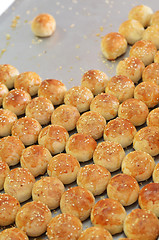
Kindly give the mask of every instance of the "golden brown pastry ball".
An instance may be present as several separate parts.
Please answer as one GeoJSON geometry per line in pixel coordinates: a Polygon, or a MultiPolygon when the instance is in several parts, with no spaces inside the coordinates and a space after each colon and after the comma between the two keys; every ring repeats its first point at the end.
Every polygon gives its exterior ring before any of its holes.
{"type": "Polygon", "coordinates": [[[121,118],[129,120],[134,126],[139,126],[145,123],[147,117],[149,112],[147,105],[142,101],[138,99],[133,98],[125,100],[123,103],[120,104],[118,111],[118,116],[121,118]]]}
{"type": "Polygon", "coordinates": [[[136,86],[134,92],[134,97],[135,99],[139,99],[140,100],[146,104],[148,108],[152,108],[158,104],[159,102],[159,85],[156,84],[152,82],[142,82],[136,86]]]}
{"type": "Polygon", "coordinates": [[[96,203],[92,209],[91,214],[91,221],[94,226],[102,227],[109,231],[112,235],[122,232],[124,220],[126,216],[126,212],[124,208],[119,201],[112,199],[111,199],[105,198],[107,199],[100,200],[96,203]]]}
{"type": "Polygon", "coordinates": [[[116,96],[120,103],[124,101],[129,98],[133,98],[134,94],[135,85],[134,85],[133,81],[129,78],[123,75],[115,75],[117,76],[113,76],[109,81],[106,87],[105,92],[109,94],[114,94],[112,95],[116,96]]]}
{"type": "Polygon", "coordinates": [[[129,175],[125,174],[118,174],[114,176],[113,176],[110,180],[107,187],[107,193],[108,197],[119,201],[123,206],[128,206],[132,204],[137,201],[140,189],[138,184],[135,178],[129,175]]]}
{"type": "Polygon", "coordinates": [[[5,137],[1,139],[0,140],[0,161],[6,162],[9,166],[13,166],[19,163],[22,152],[25,148],[24,144],[22,142],[18,137],[12,136],[7,136],[9,137],[5,137]]]}
{"type": "Polygon", "coordinates": [[[24,145],[31,145],[37,142],[39,133],[40,133],[41,129],[42,128],[40,124],[36,119],[28,117],[22,117],[15,122],[12,127],[12,136],[16,136],[17,137],[22,141],[24,145]]]}
{"type": "Polygon", "coordinates": [[[52,113],[53,113],[54,109],[54,107],[52,103],[49,99],[42,97],[35,97],[37,98],[33,98],[28,104],[25,110],[25,113],[27,117],[31,117],[35,119],[42,125],[46,125],[50,122],[52,113]]]}
{"type": "Polygon", "coordinates": [[[142,40],[138,41],[134,44],[130,50],[129,55],[131,57],[135,57],[141,60],[145,65],[146,66],[150,64],[154,61],[155,53],[156,55],[157,50],[156,46],[150,41],[146,40],[142,40]]]}
{"type": "Polygon", "coordinates": [[[44,203],[35,201],[33,201],[25,204],[20,208],[16,216],[16,226],[20,229],[24,231],[27,235],[31,237],[35,237],[39,236],[45,232],[48,224],[51,219],[51,212],[48,207],[44,203]]]}
{"type": "Polygon", "coordinates": [[[57,107],[52,114],[51,119],[51,123],[53,124],[57,124],[64,127],[67,131],[71,131],[72,130],[76,127],[76,123],[80,116],[80,114],[77,108],[71,105],[62,105],[58,107],[57,107]]]}
{"type": "Polygon", "coordinates": [[[9,167],[6,162],[0,161],[0,190],[2,190],[4,186],[4,182],[7,175],[10,171],[9,167]]]}
{"type": "Polygon", "coordinates": [[[89,135],[81,133],[75,133],[69,138],[66,144],[66,153],[69,154],[73,155],[79,162],[84,162],[89,160],[93,157],[93,153],[97,145],[97,142],[89,135]]]}
{"type": "Polygon", "coordinates": [[[90,89],[86,87],[82,86],[76,86],[71,88],[66,92],[66,93],[64,97],[64,103],[67,105],[71,105],[77,108],[80,113],[89,110],[91,101],[92,101],[93,97],[93,95],[90,89]]]}
{"type": "Polygon", "coordinates": [[[98,144],[95,150],[93,155],[93,159],[94,163],[102,166],[109,170],[111,172],[118,170],[120,168],[121,164],[122,161],[125,156],[125,152],[121,145],[113,141],[105,141],[98,143],[98,144]]]}
{"type": "Polygon", "coordinates": [[[16,240],[14,239],[19,240],[29,240],[29,239],[25,233],[21,230],[17,228],[12,227],[7,229],[6,229],[1,232],[0,233],[0,239],[3,240],[8,240],[6,239],[12,240],[16,240]]]}
{"type": "Polygon", "coordinates": [[[118,117],[118,118],[111,120],[106,126],[104,130],[104,132],[103,136],[105,141],[113,141],[122,145],[123,148],[125,148],[130,145],[132,144],[134,137],[136,133],[137,132],[135,127],[129,120],[121,118],[118,117]]]}
{"type": "Polygon", "coordinates": [[[77,217],[82,221],[86,220],[89,216],[92,208],[94,206],[95,200],[95,199],[92,193],[86,189],[79,186],[74,187],[70,188],[65,192],[64,192],[61,198],[60,204],[60,208],[62,213],[70,213],[77,217]]]}
{"type": "Polygon", "coordinates": [[[154,169],[155,165],[155,162],[151,155],[145,152],[139,150],[128,153],[122,161],[122,171],[125,175],[126,174],[133,176],[137,181],[144,181],[150,178],[154,169]]]}
{"type": "Polygon", "coordinates": [[[158,50],[159,48],[159,25],[151,25],[153,26],[149,26],[146,30],[145,28],[142,38],[143,40],[147,40],[152,42],[156,47],[158,50]]]}
{"type": "Polygon", "coordinates": [[[3,99],[8,93],[9,91],[5,84],[4,84],[0,82],[0,107],[2,105],[3,99]]]}
{"type": "Polygon", "coordinates": [[[36,95],[38,92],[39,87],[42,81],[40,77],[37,73],[33,72],[29,71],[31,72],[24,72],[18,75],[15,79],[14,84],[14,88],[21,89],[27,92],[32,96],[36,95]]]}
{"type": "Polygon", "coordinates": [[[133,142],[133,147],[135,150],[139,150],[144,151],[148,153],[152,156],[155,156],[159,154],[159,127],[155,126],[147,126],[149,127],[145,127],[139,130],[135,136],[133,142]]]}
{"type": "Polygon", "coordinates": [[[101,45],[101,49],[104,56],[106,58],[109,60],[114,60],[118,57],[125,53],[127,48],[127,42],[125,38],[122,34],[116,32],[113,32],[109,33],[102,38],[101,45]]]}
{"type": "Polygon", "coordinates": [[[132,19],[130,19],[122,23],[119,27],[119,33],[125,37],[128,43],[129,44],[133,45],[136,42],[142,39],[142,38],[144,32],[144,28],[140,22],[136,20],[132,19]]]}
{"type": "Polygon", "coordinates": [[[14,84],[15,78],[18,76],[19,72],[15,67],[9,64],[1,64],[0,67],[0,82],[6,85],[8,89],[9,89],[13,88],[14,84]]]}
{"type": "Polygon", "coordinates": [[[91,92],[95,95],[97,95],[103,92],[104,92],[106,86],[109,80],[107,74],[102,71],[98,70],[94,70],[93,68],[93,70],[89,70],[84,73],[81,80],[81,86],[86,87],[91,90],[91,92]]]}
{"type": "Polygon", "coordinates": [[[69,135],[66,129],[63,127],[59,125],[49,125],[42,129],[39,135],[38,140],[39,145],[42,145],[48,149],[51,153],[52,154],[62,153],[65,148],[66,143],[69,137],[69,135]]]}
{"type": "Polygon", "coordinates": [[[0,218],[0,226],[6,226],[14,223],[15,219],[17,213],[20,208],[20,204],[16,198],[8,194],[2,194],[4,193],[0,194],[0,213],[1,211],[0,218]]]}
{"type": "Polygon", "coordinates": [[[115,118],[118,112],[119,102],[117,98],[114,95],[106,93],[100,93],[102,94],[98,94],[92,101],[90,105],[90,110],[96,112],[100,113],[106,120],[111,120],[109,119],[115,118]]]}
{"type": "Polygon", "coordinates": [[[35,179],[28,169],[20,168],[14,168],[16,169],[12,169],[6,177],[5,179],[4,186],[5,193],[7,193],[15,197],[19,202],[23,202],[29,199],[31,196],[33,184],[35,183],[35,179]]]}
{"type": "Polygon", "coordinates": [[[106,190],[109,179],[110,181],[111,176],[110,172],[104,167],[99,165],[93,164],[89,164],[91,165],[86,165],[80,169],[77,175],[77,185],[85,188],[91,192],[92,192],[93,195],[99,195],[103,193],[106,190]]]}
{"type": "Polygon", "coordinates": [[[62,104],[64,100],[64,96],[67,90],[65,86],[61,81],[54,79],[46,79],[48,80],[44,80],[41,84],[38,91],[38,95],[39,97],[43,97],[47,98],[51,101],[53,105],[57,105],[62,104]]]}
{"type": "Polygon", "coordinates": [[[105,229],[101,227],[90,227],[88,228],[83,231],[78,239],[79,240],[100,240],[98,239],[103,240],[113,240],[113,239],[110,233],[105,229]]]}
{"type": "Polygon", "coordinates": [[[141,209],[134,209],[128,214],[124,222],[124,231],[125,235],[129,238],[141,240],[156,240],[158,236],[159,232],[159,222],[155,214],[150,211],[148,211],[141,209]]]}
{"type": "Polygon", "coordinates": [[[48,149],[40,145],[32,145],[23,150],[20,160],[21,165],[23,168],[27,168],[33,175],[35,177],[39,176],[37,175],[42,175],[46,172],[47,168],[47,166],[49,162],[52,157],[51,154],[48,149]]]}
{"type": "Polygon", "coordinates": [[[153,14],[151,18],[150,25],[159,25],[159,11],[157,11],[154,13],[153,14]]]}
{"type": "Polygon", "coordinates": [[[52,218],[48,225],[47,230],[47,236],[49,240],[75,240],[79,237],[82,230],[82,224],[80,220],[75,216],[71,214],[62,213],[52,218]]]}
{"type": "Polygon", "coordinates": [[[5,137],[9,135],[10,135],[11,131],[11,129],[14,123],[16,122],[17,118],[16,114],[11,111],[7,109],[0,109],[0,137],[5,137]]]}
{"type": "Polygon", "coordinates": [[[139,59],[135,57],[130,57],[126,58],[120,61],[117,66],[116,70],[116,74],[119,75],[124,75],[129,78],[135,83],[136,83],[141,79],[142,75],[142,73],[145,67],[143,62],[139,59]]]}
{"type": "Polygon", "coordinates": [[[50,160],[47,168],[47,172],[49,176],[56,177],[60,180],[61,180],[63,184],[69,184],[75,181],[77,177],[77,174],[80,168],[80,165],[77,159],[72,155],[66,153],[63,153],[55,155],[51,160],[50,160]]]}
{"type": "Polygon", "coordinates": [[[45,203],[51,210],[56,208],[59,207],[60,203],[61,197],[65,190],[65,188],[63,184],[58,178],[52,177],[43,177],[34,184],[32,191],[32,197],[34,201],[39,201],[45,203]]]}
{"type": "Polygon", "coordinates": [[[138,5],[134,7],[130,10],[128,17],[128,19],[134,19],[140,22],[143,26],[144,27],[146,27],[150,25],[150,21],[153,13],[153,10],[149,7],[145,5],[138,5]]]}
{"type": "Polygon", "coordinates": [[[159,163],[157,164],[156,165],[154,169],[153,173],[152,177],[153,175],[153,180],[155,183],[159,183],[159,163]]]}
{"type": "Polygon", "coordinates": [[[12,89],[3,99],[3,108],[6,109],[7,109],[13,112],[18,116],[23,114],[25,113],[25,109],[27,105],[30,101],[31,99],[31,95],[30,97],[29,93],[28,93],[21,89],[12,89]]]}
{"type": "Polygon", "coordinates": [[[104,128],[106,124],[106,120],[105,119],[100,113],[92,111],[88,111],[88,112],[82,114],[78,120],[76,126],[77,132],[79,133],[83,133],[92,136],[95,140],[101,138],[103,134],[104,128]]]}
{"type": "Polygon", "coordinates": [[[140,190],[138,202],[141,209],[149,210],[153,212],[158,218],[159,216],[159,183],[151,183],[147,184],[140,190]]]}
{"type": "Polygon", "coordinates": [[[149,65],[144,69],[144,70],[142,74],[142,78],[143,82],[148,82],[146,81],[151,82],[152,82],[158,85],[159,85],[159,73],[158,75],[159,69],[159,63],[153,63],[149,65]]]}
{"type": "Polygon", "coordinates": [[[42,13],[44,14],[40,14],[34,18],[31,25],[31,29],[34,34],[39,37],[48,37],[52,35],[55,31],[56,27],[56,22],[53,16],[47,13],[42,13]]]}
{"type": "Polygon", "coordinates": [[[154,61],[155,63],[159,63],[159,51],[157,51],[154,57],[154,61]]]}

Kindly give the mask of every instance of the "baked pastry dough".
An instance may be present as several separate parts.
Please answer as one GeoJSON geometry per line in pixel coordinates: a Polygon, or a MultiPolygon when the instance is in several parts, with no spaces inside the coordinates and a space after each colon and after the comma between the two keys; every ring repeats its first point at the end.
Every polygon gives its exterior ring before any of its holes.
{"type": "Polygon", "coordinates": [[[152,42],[156,47],[158,50],[159,48],[159,25],[153,25],[149,26],[146,30],[145,28],[142,38],[143,40],[147,40],[152,42]]]}
{"type": "Polygon", "coordinates": [[[122,162],[122,171],[124,174],[128,174],[132,176],[138,181],[144,181],[150,178],[154,169],[155,165],[155,162],[153,158],[148,153],[138,150],[131,152],[126,155],[122,162]]]}
{"type": "Polygon", "coordinates": [[[47,230],[47,235],[49,240],[64,240],[62,239],[69,240],[75,240],[79,237],[82,230],[82,224],[80,220],[75,216],[70,214],[62,213],[64,214],[60,214],[52,218],[48,225],[47,230]]]}
{"type": "Polygon", "coordinates": [[[158,75],[159,69],[159,63],[153,63],[149,65],[148,65],[144,70],[142,74],[142,81],[144,82],[148,82],[146,81],[151,82],[152,82],[158,85],[159,85],[159,73],[158,75]]]}
{"type": "Polygon", "coordinates": [[[97,145],[97,142],[89,135],[81,133],[75,133],[69,138],[66,144],[66,153],[69,154],[73,155],[79,162],[84,162],[89,160],[93,157],[93,153],[97,145]]]}
{"type": "Polygon", "coordinates": [[[75,181],[77,177],[77,174],[80,168],[80,165],[77,159],[72,155],[65,153],[61,153],[56,155],[49,161],[49,163],[47,168],[47,172],[49,176],[56,177],[64,184],[69,184],[75,181]]]}
{"type": "Polygon", "coordinates": [[[154,57],[154,61],[155,63],[159,63],[159,51],[157,51],[154,57]]]}
{"type": "Polygon", "coordinates": [[[109,33],[102,38],[101,45],[101,49],[104,56],[106,58],[109,60],[114,60],[118,57],[125,53],[127,49],[127,42],[125,38],[122,34],[116,32],[113,32],[109,33]]]}
{"type": "Polygon", "coordinates": [[[29,239],[25,233],[21,230],[17,228],[13,227],[6,229],[1,232],[0,233],[0,239],[3,240],[8,240],[6,239],[15,240],[13,239],[20,240],[29,240],[29,239]]]}
{"type": "Polygon", "coordinates": [[[151,18],[150,25],[159,25],[159,11],[157,11],[154,13],[153,14],[151,18]]]}
{"type": "Polygon", "coordinates": [[[0,82],[0,107],[2,105],[3,99],[8,93],[9,91],[6,85],[0,82]]]}
{"type": "Polygon", "coordinates": [[[20,229],[24,231],[28,236],[33,237],[37,237],[44,233],[46,231],[47,227],[48,224],[51,219],[51,212],[48,207],[44,203],[40,202],[33,201],[25,204],[20,208],[16,216],[16,226],[20,229]]]}
{"type": "Polygon", "coordinates": [[[92,208],[94,205],[95,201],[94,197],[92,193],[86,189],[79,186],[74,187],[70,188],[62,195],[60,203],[60,208],[62,213],[70,213],[77,217],[82,221],[86,220],[89,216],[92,208]]]}
{"type": "Polygon", "coordinates": [[[0,189],[1,191],[4,187],[4,182],[7,175],[10,171],[8,164],[6,162],[0,161],[0,189]]]}
{"type": "Polygon", "coordinates": [[[113,240],[113,239],[110,233],[105,229],[101,227],[90,227],[88,228],[83,231],[78,239],[79,240],[99,240],[97,239],[104,240],[113,240]]]}
{"type": "Polygon", "coordinates": [[[19,74],[19,71],[13,66],[9,64],[1,64],[0,67],[0,82],[6,85],[8,89],[9,89],[13,88],[15,79],[19,74]]]}
{"type": "Polygon", "coordinates": [[[154,169],[152,177],[153,177],[153,181],[156,183],[159,183],[159,163],[157,163],[154,169]]]}
{"type": "Polygon", "coordinates": [[[2,109],[1,107],[0,112],[0,137],[5,137],[11,134],[11,129],[14,123],[16,122],[17,118],[16,114],[11,111],[7,109],[2,109]]]}

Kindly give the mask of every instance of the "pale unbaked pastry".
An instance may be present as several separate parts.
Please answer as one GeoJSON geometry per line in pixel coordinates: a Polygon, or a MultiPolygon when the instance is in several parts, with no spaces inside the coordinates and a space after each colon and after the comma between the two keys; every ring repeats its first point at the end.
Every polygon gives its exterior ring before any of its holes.
{"type": "Polygon", "coordinates": [[[15,219],[16,225],[17,227],[25,232],[26,232],[27,235],[31,237],[37,237],[44,233],[46,231],[47,227],[48,224],[51,219],[51,212],[48,207],[43,203],[38,201],[33,201],[25,204],[20,208],[16,216],[16,221],[15,219]]]}
{"type": "Polygon", "coordinates": [[[63,184],[58,178],[52,177],[43,177],[34,184],[32,191],[32,197],[34,201],[39,201],[45,203],[51,210],[56,208],[59,207],[60,203],[61,197],[65,190],[65,188],[63,184]]]}
{"type": "Polygon", "coordinates": [[[21,230],[17,228],[13,227],[6,229],[1,232],[0,233],[0,239],[3,240],[9,240],[7,239],[12,240],[16,240],[14,239],[19,240],[29,240],[29,239],[25,233],[21,230]]]}
{"type": "Polygon", "coordinates": [[[10,171],[8,164],[6,162],[0,161],[0,190],[2,190],[4,186],[4,182],[7,175],[10,171]]]}
{"type": "Polygon", "coordinates": [[[158,104],[159,102],[159,85],[156,84],[152,82],[142,82],[136,86],[134,92],[134,97],[135,99],[139,99],[140,100],[146,104],[148,108],[152,108],[158,104]]]}
{"type": "Polygon", "coordinates": [[[132,204],[137,201],[140,189],[138,184],[135,178],[129,175],[125,174],[118,174],[114,176],[113,176],[110,180],[107,187],[107,193],[108,197],[119,201],[123,206],[128,206],[132,204]]]}
{"type": "Polygon", "coordinates": [[[0,218],[0,226],[6,226],[14,223],[15,219],[17,213],[20,208],[20,204],[16,198],[8,194],[6,194],[2,193],[1,195],[0,193],[0,213],[1,211],[0,218]]]}
{"type": "Polygon", "coordinates": [[[64,183],[62,184],[69,184],[75,181],[77,177],[77,174],[80,168],[80,165],[77,159],[72,155],[65,153],[61,153],[56,155],[52,158],[51,158],[47,167],[47,172],[49,176],[56,177],[64,183]]]}
{"type": "Polygon", "coordinates": [[[157,164],[156,165],[154,169],[152,177],[153,177],[153,181],[156,183],[159,183],[159,163],[157,164]]]}
{"type": "Polygon", "coordinates": [[[65,239],[66,240],[77,240],[79,237],[81,233],[82,229],[82,224],[80,220],[75,216],[71,214],[62,213],[52,218],[48,225],[47,230],[47,236],[49,240],[61,240],[65,239]]]}
{"type": "Polygon", "coordinates": [[[155,53],[156,55],[157,50],[156,46],[150,41],[146,40],[142,40],[138,41],[134,44],[130,50],[129,55],[131,57],[135,57],[141,60],[145,65],[146,66],[150,64],[154,61],[155,53]]]}
{"type": "Polygon", "coordinates": [[[155,162],[151,155],[145,152],[138,150],[131,152],[126,155],[122,162],[122,172],[126,174],[128,174],[132,176],[138,181],[144,181],[150,178],[154,169],[155,165],[155,162]]]}
{"type": "Polygon", "coordinates": [[[9,92],[8,93],[3,99],[3,108],[6,109],[7,109],[13,112],[18,116],[23,114],[25,113],[25,109],[27,105],[31,100],[31,98],[30,94],[21,89],[14,89],[9,92]]]}
{"type": "Polygon", "coordinates": [[[99,165],[93,164],[89,164],[91,165],[85,165],[85,166],[80,168],[77,175],[77,185],[85,188],[91,192],[92,192],[93,196],[102,194],[106,189],[107,187],[107,185],[111,177],[111,175],[109,171],[104,167],[99,165]]]}
{"type": "Polygon", "coordinates": [[[62,104],[64,100],[64,96],[67,90],[65,85],[60,81],[55,79],[47,79],[43,81],[42,82],[40,86],[38,91],[38,95],[39,97],[43,97],[47,98],[51,101],[53,105],[57,105],[62,104]]]}
{"type": "Polygon", "coordinates": [[[13,136],[9,136],[0,139],[0,161],[6,162],[8,165],[9,166],[13,166],[19,163],[22,152],[25,148],[24,144],[22,142],[18,137],[13,136]]]}
{"type": "Polygon", "coordinates": [[[100,113],[92,111],[88,111],[88,112],[83,113],[80,117],[77,122],[76,127],[78,133],[83,133],[92,136],[95,140],[101,138],[103,134],[104,129],[106,124],[106,120],[105,119],[100,113]]]}
{"type": "Polygon", "coordinates": [[[116,96],[120,103],[124,101],[129,98],[133,98],[134,94],[135,85],[134,85],[133,81],[129,78],[123,75],[115,75],[117,76],[113,76],[109,81],[105,89],[105,92],[109,94],[114,94],[112,95],[116,96]]]}
{"type": "Polygon", "coordinates": [[[49,162],[52,157],[52,156],[48,149],[43,146],[39,145],[32,145],[23,150],[20,160],[21,167],[26,168],[32,173],[34,177],[36,177],[40,175],[42,175],[46,172],[47,168],[47,166],[49,162]]]}
{"type": "Polygon", "coordinates": [[[159,63],[159,51],[157,51],[154,57],[154,61],[155,63],[159,63]]]}
{"type": "Polygon", "coordinates": [[[46,125],[50,122],[52,113],[53,113],[54,109],[54,107],[52,103],[49,99],[42,97],[36,97],[31,100],[26,107],[25,112],[25,113],[27,117],[31,117],[35,119],[42,125],[46,125]]]}
{"type": "Polygon", "coordinates": [[[122,34],[116,32],[113,32],[109,33],[102,38],[101,45],[101,49],[104,56],[106,58],[109,60],[114,60],[118,57],[125,53],[127,49],[127,42],[125,38],[122,34]]]}
{"type": "Polygon", "coordinates": [[[150,184],[146,184],[140,191],[138,201],[139,205],[141,208],[142,209],[149,210],[154,213],[158,218],[159,216],[159,183],[148,183],[150,184]]]}
{"type": "Polygon", "coordinates": [[[102,94],[98,94],[92,101],[90,105],[90,110],[96,112],[100,113],[106,120],[111,120],[109,119],[115,118],[118,112],[119,102],[117,98],[113,95],[108,93],[100,93],[102,94]]]}
{"type": "Polygon", "coordinates": [[[141,209],[134,209],[127,215],[125,220],[124,223],[124,231],[125,235],[129,238],[141,240],[156,240],[159,234],[159,222],[155,214],[150,211],[148,211],[141,209]]]}
{"type": "Polygon", "coordinates": [[[116,69],[116,74],[119,75],[124,75],[129,78],[135,83],[136,83],[141,79],[143,70],[144,70],[145,66],[143,62],[139,59],[135,57],[128,57],[124,59],[119,62],[116,69]]]}
{"type": "Polygon", "coordinates": [[[142,39],[142,37],[144,32],[144,28],[142,24],[138,21],[133,19],[128,19],[130,20],[124,21],[121,25],[120,23],[119,29],[119,33],[123,35],[126,39],[128,43],[129,44],[133,45],[136,42],[142,39]]]}
{"type": "Polygon", "coordinates": [[[121,145],[113,141],[107,141],[109,140],[98,143],[98,144],[95,150],[93,155],[93,159],[94,163],[102,166],[109,170],[111,172],[113,172],[119,169],[121,165],[122,161],[125,156],[125,152],[121,145]]]}
{"type": "Polygon", "coordinates": [[[126,216],[126,212],[124,208],[119,201],[112,199],[105,198],[107,199],[100,200],[96,203],[92,209],[91,214],[91,221],[94,226],[98,227],[102,227],[109,231],[112,235],[122,232],[124,220],[126,216]]]}
{"type": "Polygon", "coordinates": [[[89,88],[82,86],[76,86],[71,88],[66,92],[66,93],[64,97],[64,103],[67,105],[71,105],[77,108],[80,113],[83,112],[84,112],[90,109],[90,104],[93,98],[93,94],[89,88]]]}
{"type": "Polygon", "coordinates": [[[151,82],[152,82],[158,85],[159,85],[159,73],[158,75],[159,69],[159,63],[153,63],[149,65],[143,70],[142,77],[142,81],[144,82],[148,82],[146,81],[151,82]]]}
{"type": "Polygon", "coordinates": [[[106,86],[109,80],[108,77],[105,72],[99,70],[91,69],[93,70],[89,70],[84,73],[81,80],[81,86],[86,87],[91,90],[91,92],[95,95],[97,95],[103,92],[104,92],[106,86]]]}
{"type": "Polygon", "coordinates": [[[12,169],[8,174],[5,179],[4,185],[4,189],[5,193],[7,193],[15,197],[19,202],[23,202],[27,200],[31,197],[32,192],[32,188],[35,182],[35,179],[28,169],[20,168],[14,168],[16,169],[12,169]]]}
{"type": "Polygon", "coordinates": [[[24,72],[18,75],[15,79],[14,84],[14,88],[21,89],[27,92],[32,96],[36,95],[38,92],[39,87],[42,81],[40,77],[37,73],[33,72],[29,71],[31,72],[24,72]]]}
{"type": "Polygon", "coordinates": [[[0,107],[2,105],[3,99],[8,93],[9,91],[6,85],[0,82],[0,107]]]}
{"type": "Polygon", "coordinates": [[[28,117],[22,117],[15,122],[12,127],[12,136],[16,136],[17,137],[22,141],[24,145],[31,145],[37,142],[39,133],[40,133],[41,129],[42,128],[40,124],[36,119],[28,117]]]}
{"type": "Polygon", "coordinates": [[[84,162],[89,160],[93,157],[93,153],[97,145],[97,142],[89,135],[82,133],[76,133],[71,136],[70,137],[67,142],[66,145],[65,150],[66,148],[66,153],[69,154],[73,155],[79,162],[84,162]]]}
{"type": "Polygon", "coordinates": [[[130,145],[132,144],[134,137],[136,133],[137,132],[135,127],[129,120],[121,118],[117,117],[119,118],[114,119],[110,121],[109,122],[106,126],[104,130],[104,132],[103,136],[105,141],[113,141],[122,145],[123,148],[125,148],[130,145]]]}
{"type": "Polygon", "coordinates": [[[5,137],[11,134],[11,129],[14,123],[16,122],[17,118],[16,114],[11,111],[7,109],[2,109],[1,107],[0,112],[0,137],[5,137]]]}
{"type": "Polygon", "coordinates": [[[146,27],[150,25],[150,21],[153,13],[153,11],[149,6],[143,5],[138,5],[134,7],[130,10],[128,17],[128,19],[134,19],[140,22],[143,26],[144,27],[146,27]]]}
{"type": "Polygon", "coordinates": [[[149,112],[147,105],[142,101],[138,99],[133,98],[125,100],[123,103],[120,104],[118,111],[118,116],[121,118],[129,120],[134,126],[139,126],[145,123],[147,117],[149,112]]]}
{"type": "Polygon", "coordinates": [[[113,239],[110,233],[105,229],[101,227],[90,227],[88,228],[83,231],[78,239],[79,240],[100,240],[98,239],[103,240],[113,240],[113,239]]]}
{"type": "Polygon", "coordinates": [[[69,137],[69,135],[66,129],[63,127],[59,125],[49,125],[42,129],[38,137],[38,141],[39,145],[42,145],[48,149],[51,153],[52,154],[62,153],[65,148],[66,143],[69,137]]]}
{"type": "Polygon", "coordinates": [[[159,25],[152,25],[150,26],[146,29],[144,31],[142,37],[143,40],[147,40],[152,42],[156,47],[158,50],[159,48],[159,25]]]}
{"type": "Polygon", "coordinates": [[[154,13],[153,14],[150,21],[150,25],[159,25],[159,11],[157,11],[154,13]]]}
{"type": "Polygon", "coordinates": [[[13,88],[14,84],[14,81],[17,76],[18,76],[19,72],[15,67],[9,64],[1,64],[0,67],[0,82],[6,85],[9,89],[13,88]]]}
{"type": "Polygon", "coordinates": [[[56,22],[53,16],[47,13],[44,13],[40,14],[33,19],[31,25],[31,29],[34,34],[39,37],[48,37],[52,35],[55,31],[56,27],[56,22]]]}
{"type": "Polygon", "coordinates": [[[144,151],[148,153],[152,156],[155,156],[159,154],[159,127],[155,126],[147,126],[149,127],[145,127],[139,130],[135,136],[133,142],[133,147],[135,150],[139,150],[144,151]]]}
{"type": "Polygon", "coordinates": [[[71,105],[62,105],[58,107],[57,107],[52,114],[51,119],[51,123],[53,124],[57,124],[64,127],[67,131],[71,131],[72,130],[76,127],[76,123],[80,116],[80,114],[77,108],[71,105]]]}
{"type": "Polygon", "coordinates": [[[86,220],[89,216],[92,208],[94,206],[95,200],[95,199],[92,193],[86,189],[79,186],[74,187],[70,188],[65,192],[64,192],[61,198],[60,204],[60,208],[62,213],[70,213],[77,217],[82,221],[86,220]]]}

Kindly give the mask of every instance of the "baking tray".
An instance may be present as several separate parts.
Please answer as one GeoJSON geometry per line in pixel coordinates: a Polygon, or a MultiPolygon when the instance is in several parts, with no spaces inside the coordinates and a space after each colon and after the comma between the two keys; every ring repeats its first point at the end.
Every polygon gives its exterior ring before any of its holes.
{"type": "MultiPolygon", "coordinates": [[[[116,74],[116,66],[119,61],[128,55],[129,51],[117,60],[113,62],[107,61],[102,55],[100,47],[101,37],[112,31],[118,31],[119,26],[123,21],[127,20],[128,13],[133,6],[140,4],[144,4],[150,6],[154,11],[158,11],[158,1],[154,0],[140,0],[136,1],[128,0],[80,0],[21,0],[17,0],[0,18],[0,39],[1,43],[0,54],[0,64],[11,64],[17,68],[20,72],[29,71],[33,71],[39,74],[43,79],[52,78],[60,80],[66,85],[67,89],[81,84],[81,77],[85,71],[92,69],[98,69],[105,72],[110,78],[116,74]],[[53,15],[56,20],[57,26],[56,30],[53,36],[43,39],[35,37],[31,31],[30,23],[33,18],[40,13],[49,13],[53,15]]],[[[84,230],[91,225],[90,219],[86,219],[83,223],[84,230]]],[[[126,208],[128,213],[133,209],[138,207],[137,202],[126,208]]],[[[59,208],[51,212],[54,217],[61,212],[59,208]]],[[[96,198],[96,201],[107,197],[106,192],[96,198]]],[[[114,240],[124,237],[124,233],[113,236],[114,240]]],[[[125,149],[126,154],[134,149],[131,146],[125,149]]],[[[145,181],[142,185],[146,184],[153,180],[149,178],[149,181],[145,181]]],[[[74,186],[77,184],[66,185],[67,190],[70,186],[74,186]]],[[[159,155],[155,159],[156,163],[159,162],[159,155]]],[[[36,239],[46,238],[46,234],[36,239]]],[[[92,163],[92,160],[81,165],[92,163]]],[[[111,175],[116,174],[121,171],[117,171],[111,175]]]]}

